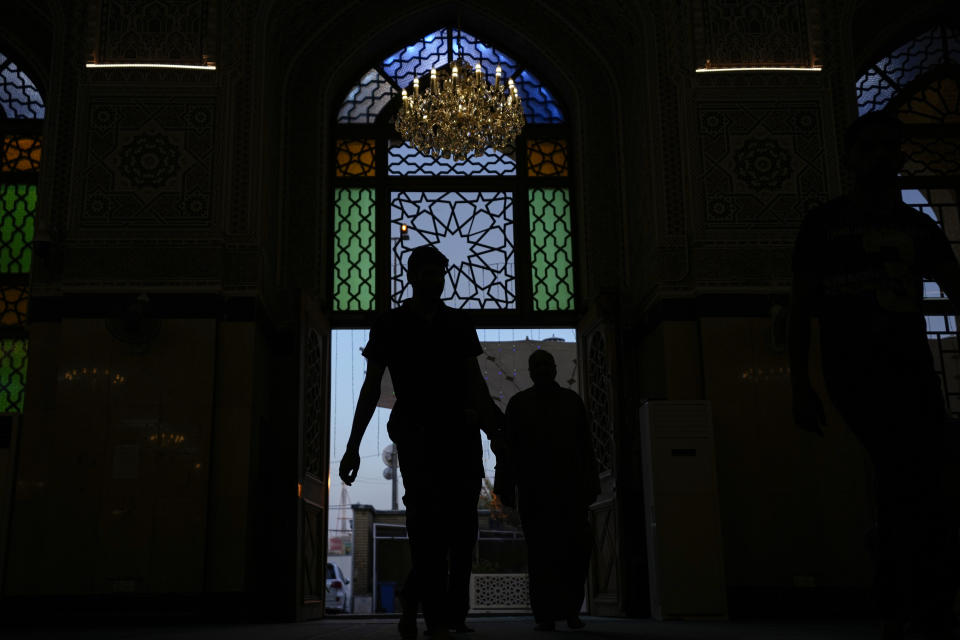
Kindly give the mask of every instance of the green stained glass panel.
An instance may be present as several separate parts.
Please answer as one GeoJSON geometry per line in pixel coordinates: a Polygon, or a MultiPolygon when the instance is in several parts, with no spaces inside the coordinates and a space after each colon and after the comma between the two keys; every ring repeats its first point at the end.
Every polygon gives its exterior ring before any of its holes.
{"type": "Polygon", "coordinates": [[[0,344],[0,412],[21,413],[23,409],[27,369],[27,349],[28,341],[23,339],[1,339],[0,344]]]}
{"type": "Polygon", "coordinates": [[[31,246],[34,234],[34,223],[37,198],[36,186],[19,184],[0,184],[0,273],[29,273],[31,266],[32,251],[31,246]]]}
{"type": "Polygon", "coordinates": [[[533,300],[533,308],[537,311],[571,310],[573,306],[573,285],[572,240],[568,189],[552,188],[529,189],[529,218],[533,300]]]}
{"type": "Polygon", "coordinates": [[[373,189],[355,188],[336,189],[336,204],[334,230],[334,281],[333,285],[334,307],[335,311],[374,311],[375,301],[375,198],[373,189]]]}

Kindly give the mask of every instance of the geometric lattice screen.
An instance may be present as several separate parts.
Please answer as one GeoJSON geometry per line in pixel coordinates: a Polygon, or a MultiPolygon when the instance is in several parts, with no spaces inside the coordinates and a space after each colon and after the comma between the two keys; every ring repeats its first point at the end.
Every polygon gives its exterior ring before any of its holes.
{"type": "Polygon", "coordinates": [[[0,184],[0,273],[6,274],[17,273],[28,274],[31,266],[32,246],[37,198],[37,186],[22,184],[0,184]]]}
{"type": "Polygon", "coordinates": [[[13,60],[0,52],[0,413],[19,413],[23,411],[29,348],[26,331],[30,297],[29,276],[32,264],[32,246],[35,232],[37,205],[37,186],[43,147],[42,120],[45,115],[44,102],[34,82],[13,60]]]}
{"type": "Polygon", "coordinates": [[[561,310],[571,308],[573,301],[572,280],[573,258],[568,189],[530,189],[528,197],[530,216],[530,246],[534,310],[561,310]]]}
{"type": "Polygon", "coordinates": [[[338,311],[369,311],[374,309],[374,298],[376,290],[376,234],[375,197],[373,189],[347,188],[336,190],[336,207],[334,221],[334,309],[338,311]]]}
{"type": "Polygon", "coordinates": [[[392,305],[397,306],[412,293],[406,275],[407,256],[412,248],[425,244],[433,244],[450,259],[447,279],[443,296],[447,304],[460,308],[483,309],[509,309],[517,307],[514,268],[512,195],[506,192],[433,192],[405,191],[391,194],[391,257],[392,305]],[[404,241],[402,230],[403,223],[408,227],[404,241]]]}
{"type": "Polygon", "coordinates": [[[367,71],[347,93],[337,114],[334,172],[335,190],[331,232],[333,272],[331,297],[334,312],[374,312],[398,305],[411,294],[406,275],[406,261],[411,249],[424,244],[436,245],[450,260],[444,300],[450,307],[499,312],[569,312],[575,308],[573,221],[569,186],[570,156],[565,120],[557,98],[534,74],[506,52],[455,28],[443,27],[390,54],[367,71]],[[415,77],[427,83],[431,69],[445,67],[460,58],[468,65],[480,64],[492,83],[495,64],[501,65],[504,81],[513,78],[521,97],[527,126],[512,148],[501,151],[489,149],[460,161],[423,155],[399,138],[391,123],[402,89],[410,92],[415,77]]]}
{"type": "Polygon", "coordinates": [[[606,340],[603,331],[597,328],[588,339],[587,358],[587,403],[589,410],[594,451],[597,457],[600,472],[613,469],[614,465],[614,440],[612,416],[610,412],[611,400],[611,388],[610,371],[606,351],[606,340]]]}
{"type": "Polygon", "coordinates": [[[5,338],[0,340],[0,412],[11,412],[20,413],[23,409],[24,395],[27,371],[27,356],[28,344],[26,339],[17,339],[5,338]]]}

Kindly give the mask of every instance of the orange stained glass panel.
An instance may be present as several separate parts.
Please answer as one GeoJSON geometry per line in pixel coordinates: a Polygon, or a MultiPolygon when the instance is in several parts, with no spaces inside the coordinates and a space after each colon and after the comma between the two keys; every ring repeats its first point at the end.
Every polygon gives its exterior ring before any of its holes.
{"type": "Polygon", "coordinates": [[[6,135],[3,139],[0,149],[0,171],[4,172],[21,171],[39,171],[42,145],[39,137],[18,136],[6,135]]]}
{"type": "Polygon", "coordinates": [[[568,175],[567,154],[566,140],[545,140],[531,139],[527,141],[527,156],[528,175],[534,177],[542,176],[561,177],[568,175]]]}
{"type": "Polygon", "coordinates": [[[29,293],[25,287],[12,286],[0,288],[0,326],[16,326],[25,324],[27,316],[29,297],[29,293]]]}
{"type": "Polygon", "coordinates": [[[956,79],[948,77],[936,80],[916,93],[905,103],[899,108],[899,116],[902,121],[908,123],[960,123],[960,88],[956,79]]]}
{"type": "Polygon", "coordinates": [[[375,177],[375,142],[372,138],[363,140],[337,140],[337,177],[375,177]]]}

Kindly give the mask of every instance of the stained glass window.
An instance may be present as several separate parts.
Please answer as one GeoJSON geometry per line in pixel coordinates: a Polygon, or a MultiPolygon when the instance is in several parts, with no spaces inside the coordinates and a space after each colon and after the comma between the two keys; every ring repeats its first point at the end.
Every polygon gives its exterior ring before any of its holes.
{"type": "Polygon", "coordinates": [[[559,106],[549,90],[529,71],[523,70],[515,80],[520,95],[523,103],[525,119],[530,123],[558,123],[564,120],[559,106]]]}
{"type": "Polygon", "coordinates": [[[0,273],[29,273],[32,251],[31,247],[34,231],[34,216],[37,198],[36,187],[32,185],[14,184],[0,184],[0,273]]]}
{"type": "Polygon", "coordinates": [[[375,141],[371,139],[361,140],[337,140],[337,176],[365,176],[370,177],[375,176],[375,141]]]}
{"type": "Polygon", "coordinates": [[[567,156],[566,141],[560,140],[527,139],[527,146],[528,155],[527,159],[528,175],[533,176],[567,176],[567,156]]]}
{"type": "MultiPolygon", "coordinates": [[[[371,68],[348,92],[337,114],[332,239],[333,258],[332,301],[335,312],[376,312],[399,304],[410,294],[405,265],[411,249],[424,244],[436,245],[450,260],[444,299],[448,305],[461,308],[521,314],[528,312],[566,313],[574,309],[573,234],[568,185],[569,170],[568,131],[559,102],[537,76],[504,50],[456,28],[443,27],[390,54],[371,68]],[[497,64],[501,65],[503,82],[513,78],[524,101],[526,121],[535,127],[533,134],[521,133],[514,148],[501,152],[491,149],[461,161],[425,156],[400,139],[391,121],[398,108],[400,89],[410,89],[414,77],[427,84],[431,68],[446,66],[456,60],[481,65],[492,83],[497,64]]],[[[343,322],[367,322],[346,313],[343,322]]]]}
{"type": "Polygon", "coordinates": [[[0,288],[0,326],[9,327],[22,325],[26,322],[27,310],[29,299],[28,288],[24,285],[19,286],[8,286],[0,288]]]}
{"type": "Polygon", "coordinates": [[[340,311],[369,311],[374,309],[376,274],[375,265],[376,231],[375,214],[375,197],[373,189],[348,188],[337,190],[334,229],[334,274],[335,280],[334,309],[340,311]]]}
{"type": "Polygon", "coordinates": [[[960,30],[940,25],[902,45],[873,65],[858,79],[856,86],[858,109],[861,115],[870,111],[884,109],[893,97],[898,94],[910,83],[940,65],[960,65],[960,30]]]}
{"type": "Polygon", "coordinates": [[[24,395],[26,383],[28,343],[26,339],[14,339],[6,338],[0,340],[0,412],[13,413],[21,413],[23,409],[24,395]]]}
{"type": "Polygon", "coordinates": [[[514,269],[512,196],[504,192],[411,192],[396,192],[391,196],[392,302],[395,307],[411,293],[406,275],[407,255],[412,248],[425,244],[435,245],[449,260],[447,282],[443,297],[450,306],[478,309],[507,309],[516,307],[516,291],[514,269]],[[407,224],[407,238],[402,237],[401,224],[407,224]]]}
{"type": "Polygon", "coordinates": [[[573,308],[573,261],[568,189],[531,189],[529,193],[530,221],[530,245],[533,291],[534,310],[569,310],[573,308]]]}
{"type": "Polygon", "coordinates": [[[898,114],[900,119],[906,123],[933,124],[960,123],[960,87],[956,78],[947,77],[937,79],[916,93],[900,107],[898,114]]]}
{"type": "Polygon", "coordinates": [[[370,69],[350,91],[344,101],[338,114],[338,122],[357,123],[370,123],[374,122],[381,109],[398,93],[390,82],[376,69],[370,69]]]}
{"type": "Polygon", "coordinates": [[[11,172],[15,171],[28,172],[39,172],[42,147],[40,137],[6,135],[0,142],[0,172],[11,172]]]}
{"type": "Polygon", "coordinates": [[[516,174],[516,162],[512,153],[502,153],[490,148],[484,154],[474,155],[460,162],[451,158],[436,158],[422,154],[409,144],[396,140],[389,144],[388,168],[390,175],[427,176],[458,175],[463,176],[504,176],[516,174]]]}
{"type": "Polygon", "coordinates": [[[11,60],[0,52],[0,105],[6,117],[12,119],[43,119],[45,115],[44,103],[33,81],[11,60]]]}

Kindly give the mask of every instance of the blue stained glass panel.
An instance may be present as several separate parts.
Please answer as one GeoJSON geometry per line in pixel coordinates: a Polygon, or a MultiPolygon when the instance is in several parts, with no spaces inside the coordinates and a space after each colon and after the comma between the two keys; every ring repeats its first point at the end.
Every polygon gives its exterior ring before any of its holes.
{"type": "Polygon", "coordinates": [[[552,95],[533,74],[525,70],[515,80],[523,104],[525,120],[529,123],[559,123],[564,121],[564,117],[557,103],[552,95]]]}
{"type": "Polygon", "coordinates": [[[460,175],[485,176],[516,175],[516,162],[513,156],[501,153],[493,149],[488,149],[482,155],[474,155],[463,161],[457,161],[451,158],[435,158],[421,153],[408,143],[400,144],[392,141],[388,149],[388,175],[421,176],[460,175]]]}
{"type": "Polygon", "coordinates": [[[882,110],[898,90],[892,85],[877,71],[876,67],[872,67],[857,80],[856,89],[858,109],[858,115],[862,115],[868,112],[882,110]]]}
{"type": "Polygon", "coordinates": [[[883,71],[896,83],[902,87],[933,66],[944,61],[945,55],[941,29],[937,27],[900,46],[892,53],[880,61],[876,66],[883,71]]]}
{"type": "Polygon", "coordinates": [[[43,119],[45,115],[45,108],[43,100],[33,81],[11,60],[0,54],[0,106],[7,118],[16,119],[43,119]]]}
{"type": "Polygon", "coordinates": [[[375,69],[370,69],[350,91],[344,101],[338,114],[338,122],[347,122],[370,123],[375,122],[377,115],[396,93],[389,81],[385,78],[375,69]]]}
{"type": "Polygon", "coordinates": [[[495,70],[497,65],[501,65],[503,82],[508,78],[513,77],[519,68],[517,62],[499,50],[482,42],[470,34],[456,29],[453,32],[453,50],[455,59],[461,58],[473,68],[475,64],[480,63],[488,82],[492,84],[495,79],[495,70]],[[458,43],[458,32],[461,39],[458,43]]]}
{"type": "Polygon", "coordinates": [[[447,29],[440,29],[424,37],[419,41],[400,50],[383,60],[383,70],[402,88],[407,88],[411,85],[414,78],[428,74],[431,68],[444,66],[448,61],[447,29]]]}

